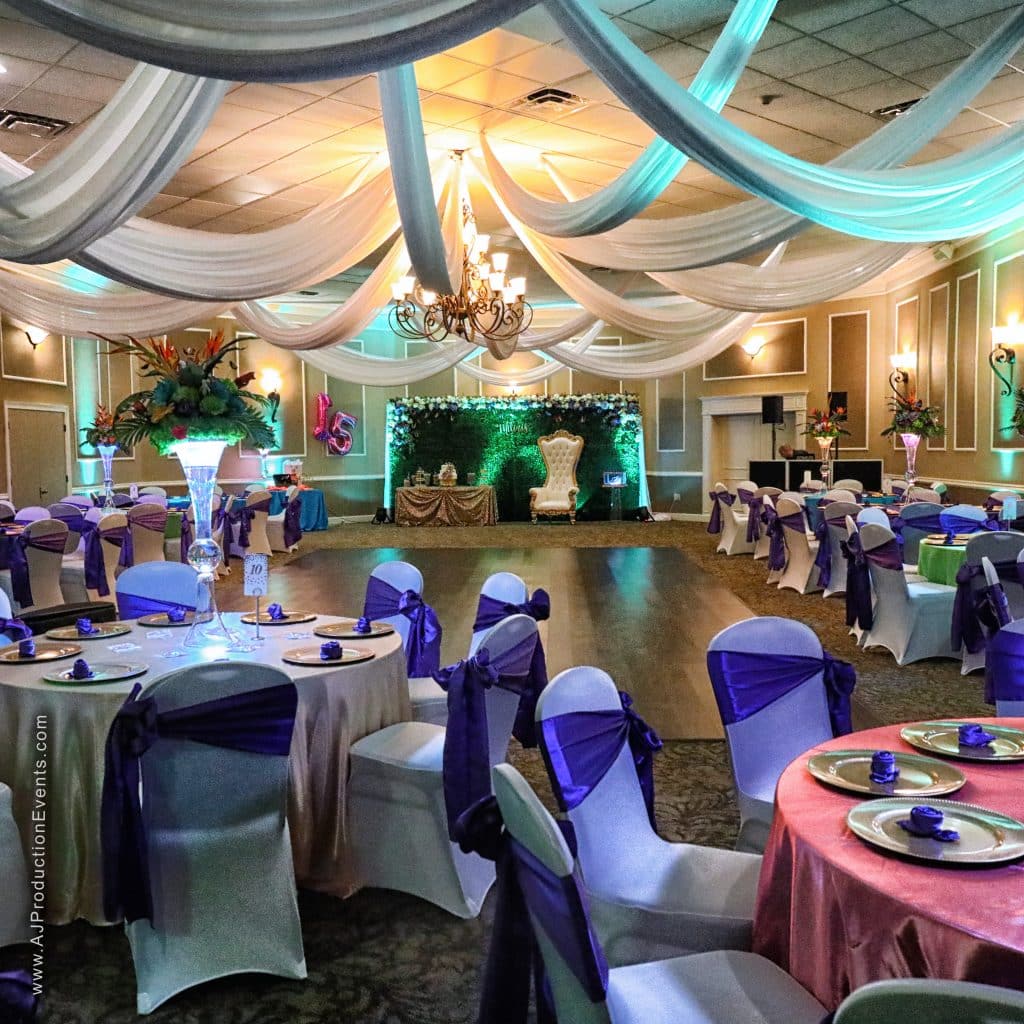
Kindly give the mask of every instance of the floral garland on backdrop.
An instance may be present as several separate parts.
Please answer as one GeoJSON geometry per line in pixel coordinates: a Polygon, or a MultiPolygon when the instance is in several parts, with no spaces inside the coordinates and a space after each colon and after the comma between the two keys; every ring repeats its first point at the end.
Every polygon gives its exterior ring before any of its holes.
{"type": "Polygon", "coordinates": [[[559,424],[585,413],[592,419],[596,412],[609,428],[616,428],[618,441],[636,439],[640,430],[640,405],[638,396],[630,394],[594,393],[590,394],[523,396],[426,396],[392,400],[388,403],[386,427],[393,448],[399,451],[413,447],[418,426],[447,419],[452,420],[459,411],[476,411],[543,412],[551,414],[552,420],[559,424]]]}

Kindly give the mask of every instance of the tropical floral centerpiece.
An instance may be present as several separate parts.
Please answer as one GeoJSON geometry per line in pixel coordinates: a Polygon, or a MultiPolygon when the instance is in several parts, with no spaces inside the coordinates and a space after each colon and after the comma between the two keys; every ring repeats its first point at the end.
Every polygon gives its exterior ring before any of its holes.
{"type": "Polygon", "coordinates": [[[921,438],[941,437],[945,430],[939,419],[940,412],[939,407],[925,405],[924,401],[912,394],[907,396],[899,395],[889,400],[889,407],[893,417],[890,423],[881,433],[883,437],[895,434],[914,434],[921,438]]]}
{"type": "Polygon", "coordinates": [[[103,404],[98,404],[93,422],[86,427],[82,428],[82,432],[85,436],[81,446],[90,445],[98,450],[101,446],[117,446],[119,442],[116,432],[115,421],[115,414],[107,409],[103,404]]]}
{"type": "Polygon", "coordinates": [[[1010,425],[1004,429],[1013,429],[1019,436],[1024,436],[1024,387],[1018,387],[1014,389],[1013,398],[1014,405],[1010,425]]]}
{"type": "Polygon", "coordinates": [[[112,353],[138,357],[142,376],[155,381],[151,388],[133,393],[119,403],[114,414],[114,432],[122,447],[130,447],[147,439],[163,454],[169,454],[178,442],[186,440],[222,440],[228,443],[245,442],[255,449],[275,447],[274,433],[262,412],[270,400],[245,388],[256,376],[250,373],[232,377],[218,376],[216,370],[224,364],[235,370],[237,365],[228,358],[242,350],[238,340],[225,341],[222,331],[208,339],[203,349],[186,348],[180,351],[168,342],[153,338],[142,340],[131,338],[125,341],[104,337],[112,353]]]}
{"type": "Polygon", "coordinates": [[[846,420],[846,410],[842,407],[837,407],[834,412],[825,411],[815,408],[808,413],[806,423],[802,433],[815,438],[832,440],[841,435],[846,435],[850,433],[842,425],[846,420]]]}

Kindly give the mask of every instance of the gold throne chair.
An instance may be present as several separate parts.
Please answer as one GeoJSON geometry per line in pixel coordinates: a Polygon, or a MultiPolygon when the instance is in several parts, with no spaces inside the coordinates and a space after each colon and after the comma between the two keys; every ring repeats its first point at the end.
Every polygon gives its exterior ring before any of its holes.
{"type": "Polygon", "coordinates": [[[570,523],[574,524],[576,516],[576,499],[579,487],[576,478],[576,470],[584,445],[584,439],[565,430],[558,430],[552,434],[541,437],[537,441],[546,466],[547,478],[542,486],[530,488],[530,509],[532,522],[536,523],[539,515],[550,516],[568,515],[570,523]]]}

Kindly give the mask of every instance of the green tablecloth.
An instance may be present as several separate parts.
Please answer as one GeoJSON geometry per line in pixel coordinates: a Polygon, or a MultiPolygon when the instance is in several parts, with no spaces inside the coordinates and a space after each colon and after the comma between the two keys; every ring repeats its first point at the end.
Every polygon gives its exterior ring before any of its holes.
{"type": "Polygon", "coordinates": [[[934,545],[922,542],[919,547],[918,573],[931,582],[952,586],[956,586],[956,574],[966,557],[966,547],[962,545],[934,545]]]}

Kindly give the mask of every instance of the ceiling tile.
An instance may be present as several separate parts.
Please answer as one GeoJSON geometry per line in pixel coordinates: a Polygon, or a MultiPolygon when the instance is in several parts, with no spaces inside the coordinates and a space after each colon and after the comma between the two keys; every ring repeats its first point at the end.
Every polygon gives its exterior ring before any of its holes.
{"type": "Polygon", "coordinates": [[[826,99],[819,98],[813,102],[790,107],[784,104],[772,105],[765,113],[765,117],[828,141],[848,146],[854,145],[871,135],[881,127],[880,122],[874,117],[826,99]]]}
{"type": "Polygon", "coordinates": [[[1024,99],[1016,99],[990,105],[983,108],[983,113],[997,119],[1007,125],[1016,123],[1024,119],[1024,99]]]}
{"type": "Polygon", "coordinates": [[[501,105],[535,90],[541,83],[529,79],[507,74],[497,70],[485,70],[446,88],[445,93],[491,105],[501,105]]]}
{"type": "MultiPolygon", "coordinates": [[[[796,30],[773,19],[764,29],[756,47],[759,50],[768,49],[800,37],[800,33],[796,30]]],[[[724,29],[724,25],[716,25],[687,37],[687,43],[707,51],[711,50],[724,29]]]]}
{"type": "Polygon", "coordinates": [[[987,117],[973,110],[964,110],[955,117],[946,128],[938,133],[934,138],[944,141],[953,136],[957,136],[984,130],[993,127],[994,123],[993,118],[999,115],[994,115],[987,117]]]}
{"type": "Polygon", "coordinates": [[[728,0],[704,0],[700,3],[680,3],[676,0],[650,0],[652,1],[629,11],[622,17],[635,24],[640,25],[666,36],[679,40],[727,20],[732,10],[732,3],[728,0]]]}
{"type": "Polygon", "coordinates": [[[755,52],[748,63],[751,67],[778,78],[786,78],[831,64],[845,59],[845,54],[831,46],[809,37],[802,37],[772,48],[755,52]]]}
{"type": "Polygon", "coordinates": [[[19,91],[14,99],[7,101],[17,110],[49,117],[68,120],[74,123],[82,122],[102,108],[102,103],[90,100],[53,94],[32,88],[19,91]]]}
{"type": "Polygon", "coordinates": [[[164,212],[172,207],[180,204],[183,200],[178,196],[161,193],[155,196],[139,211],[139,215],[143,217],[150,217],[160,213],[164,212]]]}
{"type": "Polygon", "coordinates": [[[438,94],[429,97],[421,103],[422,114],[424,119],[442,126],[450,126],[466,120],[486,114],[491,108],[487,106],[450,96],[438,94]]]}
{"type": "Polygon", "coordinates": [[[813,33],[825,28],[854,19],[887,6],[890,0],[780,0],[773,14],[774,18],[786,23],[804,32],[813,33]]]}
{"type": "Polygon", "coordinates": [[[380,110],[381,104],[376,75],[368,75],[334,93],[333,98],[342,100],[375,110],[380,110]]]}
{"type": "Polygon", "coordinates": [[[33,23],[2,18],[0,22],[0,43],[4,52],[17,56],[48,63],[56,62],[75,45],[74,41],[33,23]]]}
{"type": "Polygon", "coordinates": [[[700,69],[707,57],[707,53],[702,49],[680,42],[672,42],[647,52],[649,56],[658,64],[661,69],[677,80],[688,79],[695,75],[700,69]]]}
{"type": "Polygon", "coordinates": [[[293,116],[298,120],[327,125],[340,129],[351,127],[365,122],[379,116],[377,111],[335,98],[327,98],[318,100],[296,111],[293,116]]]}
{"type": "Polygon", "coordinates": [[[260,83],[246,83],[232,90],[225,99],[226,104],[277,114],[288,113],[313,102],[313,97],[309,94],[275,85],[260,83]]]}
{"type": "Polygon", "coordinates": [[[536,40],[514,33],[502,28],[496,28],[445,52],[449,55],[488,68],[493,67],[501,62],[540,45],[536,40]]]}
{"type": "Polygon", "coordinates": [[[655,139],[653,131],[634,114],[606,105],[595,105],[587,107],[572,115],[571,123],[573,128],[594,133],[603,137],[619,140],[636,145],[645,146],[655,139]]]}
{"type": "Polygon", "coordinates": [[[216,186],[237,176],[235,169],[200,166],[194,163],[176,172],[168,184],[164,186],[164,191],[170,195],[183,198],[192,198],[216,186]]]}
{"type": "MultiPolygon", "coordinates": [[[[543,43],[552,42],[562,38],[564,34],[561,29],[542,5],[538,4],[506,22],[503,27],[508,31],[524,36],[543,43]]],[[[619,0],[619,2],[635,6],[635,0],[619,0]]]]}
{"type": "Polygon", "coordinates": [[[973,19],[993,12],[1002,11],[1018,6],[1018,0],[971,0],[970,4],[951,3],[947,0],[903,0],[903,6],[914,13],[941,27],[945,27],[965,21],[969,17],[973,19]]]}
{"type": "Polygon", "coordinates": [[[526,52],[500,65],[500,70],[547,84],[560,83],[565,79],[588,71],[588,66],[574,51],[563,46],[544,46],[526,52]]]}
{"type": "Polygon", "coordinates": [[[995,79],[987,85],[971,104],[976,108],[984,108],[993,104],[1024,97],[1024,73],[1014,71],[995,79]]]}
{"type": "MultiPolygon", "coordinates": [[[[1005,12],[997,12],[947,27],[950,33],[976,46],[981,44],[993,33],[1005,23],[1007,16],[1005,12]]],[[[966,10],[972,10],[969,6],[966,10]]]]}
{"type": "Polygon", "coordinates": [[[196,197],[203,200],[241,206],[265,197],[265,193],[246,191],[235,184],[236,178],[217,186],[196,197]]]}
{"type": "Polygon", "coordinates": [[[877,49],[880,41],[899,40],[905,43],[913,38],[933,32],[933,26],[903,8],[889,7],[821,31],[818,35],[820,39],[854,55],[861,55],[877,49]]]}
{"type": "Polygon", "coordinates": [[[61,58],[60,65],[80,71],[125,80],[135,68],[136,62],[129,58],[123,57],[92,47],[85,43],[80,43],[61,58]]]}
{"type": "Polygon", "coordinates": [[[7,89],[31,85],[34,81],[52,66],[49,64],[10,55],[4,52],[0,52],[0,63],[6,68],[6,72],[0,76],[0,88],[7,89]]]}
{"type": "Polygon", "coordinates": [[[897,75],[902,75],[947,62],[952,58],[963,58],[970,54],[971,48],[968,44],[940,30],[914,39],[914,44],[911,48],[902,42],[868,53],[865,59],[897,75]]]}
{"type": "Polygon", "coordinates": [[[876,66],[858,58],[848,58],[822,68],[789,77],[789,83],[818,94],[831,97],[838,93],[873,84],[889,77],[888,73],[876,66]]]}
{"type": "MultiPolygon", "coordinates": [[[[477,73],[480,69],[478,65],[456,58],[444,53],[439,53],[415,63],[416,80],[420,89],[433,92],[442,90],[453,83],[477,73]]],[[[379,99],[375,95],[375,104],[379,107],[379,99]]]]}
{"type": "Polygon", "coordinates": [[[122,84],[119,80],[79,71],[68,67],[57,66],[51,68],[34,83],[32,87],[60,96],[73,97],[105,104],[116,94],[122,84]]]}
{"type": "Polygon", "coordinates": [[[618,29],[639,48],[645,51],[649,51],[665,45],[674,38],[636,22],[617,18],[612,21],[618,29]]]}
{"type": "Polygon", "coordinates": [[[843,92],[834,97],[838,102],[866,113],[897,103],[919,98],[924,91],[919,87],[895,77],[891,77],[881,82],[857,89],[843,92]]]}
{"type": "Polygon", "coordinates": [[[231,211],[231,207],[221,204],[191,199],[151,218],[158,222],[183,227],[191,227],[217,216],[231,211]]]}

